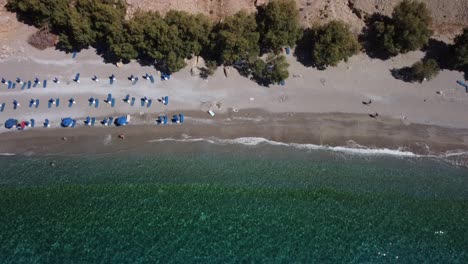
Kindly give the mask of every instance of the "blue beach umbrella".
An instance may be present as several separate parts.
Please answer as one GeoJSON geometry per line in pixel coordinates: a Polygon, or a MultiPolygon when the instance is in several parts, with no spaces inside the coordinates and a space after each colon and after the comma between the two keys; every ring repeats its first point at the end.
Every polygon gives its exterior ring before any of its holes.
{"type": "Polygon", "coordinates": [[[61,126],[64,127],[70,127],[72,125],[73,121],[73,119],[69,117],[67,118],[62,119],[61,126]]]}
{"type": "Polygon", "coordinates": [[[120,116],[122,117],[118,117],[115,121],[116,122],[114,122],[116,126],[123,126],[129,123],[128,122],[128,121],[126,116],[120,116]]]}
{"type": "Polygon", "coordinates": [[[18,121],[18,120],[10,118],[11,119],[6,120],[5,124],[5,128],[10,129],[17,125],[18,121]]]}

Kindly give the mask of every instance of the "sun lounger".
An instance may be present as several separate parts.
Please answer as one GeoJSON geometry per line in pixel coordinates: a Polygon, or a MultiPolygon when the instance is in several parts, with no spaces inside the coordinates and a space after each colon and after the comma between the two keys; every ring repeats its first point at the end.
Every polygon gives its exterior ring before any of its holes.
{"type": "Polygon", "coordinates": [[[280,83],[281,86],[284,86],[285,84],[285,80],[282,80],[280,83]]]}
{"type": "Polygon", "coordinates": [[[33,82],[35,83],[31,86],[34,88],[35,88],[39,85],[38,84],[37,82],[33,82]]]}
{"type": "Polygon", "coordinates": [[[35,127],[35,119],[30,119],[30,123],[32,129],[33,128],[35,127]]]}
{"type": "Polygon", "coordinates": [[[56,107],[59,107],[60,105],[60,100],[58,97],[55,102],[56,107]]]}
{"type": "Polygon", "coordinates": [[[211,110],[208,111],[208,112],[212,117],[215,116],[215,113],[211,110]]]}
{"type": "Polygon", "coordinates": [[[28,83],[23,83],[21,89],[22,90],[24,90],[26,88],[27,84],[28,83]]]}
{"type": "Polygon", "coordinates": [[[77,73],[74,79],[75,82],[78,83],[80,82],[80,73],[77,73]]]}
{"type": "Polygon", "coordinates": [[[15,89],[16,87],[16,83],[12,83],[12,89],[15,89]]]}
{"type": "Polygon", "coordinates": [[[73,106],[74,103],[75,105],[75,100],[72,98],[70,98],[69,101],[69,105],[68,106],[69,108],[73,106]]]}
{"type": "Polygon", "coordinates": [[[3,102],[0,106],[0,112],[3,112],[5,108],[6,104],[4,103],[3,102]]]}
{"type": "Polygon", "coordinates": [[[16,108],[20,106],[19,102],[15,100],[14,99],[13,104],[14,110],[18,109],[16,108]]]}
{"type": "Polygon", "coordinates": [[[164,116],[163,119],[163,124],[166,125],[167,125],[168,121],[168,117],[166,116],[164,116]]]}
{"type": "Polygon", "coordinates": [[[128,93],[125,98],[122,100],[126,103],[130,103],[130,100],[129,102],[130,98],[130,96],[128,93]]]}
{"type": "Polygon", "coordinates": [[[111,125],[113,124],[114,118],[113,117],[109,117],[109,119],[108,124],[111,125]]]}
{"type": "Polygon", "coordinates": [[[106,103],[109,103],[110,104],[112,99],[112,95],[109,93],[106,100],[105,99],[106,103]]]}
{"type": "Polygon", "coordinates": [[[134,97],[132,97],[131,102],[131,106],[134,106],[135,100],[136,102],[136,98],[134,97]]]}
{"type": "Polygon", "coordinates": [[[115,80],[115,75],[113,74],[109,77],[110,85],[114,85],[113,84],[115,80]]]}
{"type": "Polygon", "coordinates": [[[39,99],[36,99],[35,106],[35,108],[38,108],[39,107],[39,103],[40,103],[39,99]]]}
{"type": "Polygon", "coordinates": [[[51,98],[50,100],[49,98],[48,104],[48,108],[51,108],[52,104],[55,104],[55,100],[51,98]]]}
{"type": "MultiPolygon", "coordinates": [[[[467,84],[460,80],[457,80],[457,83],[462,86],[466,88],[467,90],[468,88],[468,84],[467,84]]],[[[467,91],[468,93],[468,90],[467,91]]]]}
{"type": "Polygon", "coordinates": [[[111,107],[114,108],[115,106],[115,98],[112,98],[111,101],[111,107]]]}
{"type": "Polygon", "coordinates": [[[94,117],[92,118],[91,119],[91,126],[94,126],[95,124],[96,118],[94,117]]]}
{"type": "Polygon", "coordinates": [[[184,121],[184,114],[182,113],[180,113],[179,116],[180,123],[183,123],[184,121]]]}
{"type": "Polygon", "coordinates": [[[107,126],[108,124],[108,119],[106,118],[102,120],[101,123],[103,125],[107,126]]]}
{"type": "Polygon", "coordinates": [[[14,84],[10,81],[8,81],[7,84],[8,89],[11,89],[12,88],[12,84],[14,84]]]}
{"type": "Polygon", "coordinates": [[[88,126],[90,125],[91,119],[89,116],[87,116],[85,121],[84,122],[85,125],[88,126]]]}
{"type": "Polygon", "coordinates": [[[150,108],[152,104],[152,100],[150,100],[152,99],[148,100],[147,107],[148,108],[150,108]]]}
{"type": "Polygon", "coordinates": [[[44,124],[43,122],[44,127],[47,127],[45,128],[50,127],[50,123],[49,119],[45,119],[44,124]]]}
{"type": "Polygon", "coordinates": [[[99,108],[99,99],[95,99],[95,108],[99,108]]]}
{"type": "Polygon", "coordinates": [[[30,81],[28,81],[27,85],[27,89],[30,89],[32,85],[32,82],[30,81]]]}
{"type": "Polygon", "coordinates": [[[1,83],[6,84],[6,82],[7,82],[5,78],[2,78],[1,81],[1,83]]]}
{"type": "Polygon", "coordinates": [[[287,55],[290,55],[291,51],[290,47],[286,47],[285,50],[287,55]]]}
{"type": "Polygon", "coordinates": [[[72,55],[72,59],[75,59],[77,56],[78,52],[73,52],[72,55]]]}
{"type": "Polygon", "coordinates": [[[43,88],[47,88],[47,80],[44,80],[43,83],[43,88]]]}
{"type": "Polygon", "coordinates": [[[32,98],[29,102],[29,108],[30,108],[35,104],[35,100],[33,99],[32,98]]]}
{"type": "Polygon", "coordinates": [[[17,76],[16,81],[18,84],[23,84],[22,80],[20,80],[22,79],[18,77],[17,76]]]}
{"type": "Polygon", "coordinates": [[[148,80],[150,75],[147,73],[143,76],[142,77],[143,79],[148,80]]]}
{"type": "Polygon", "coordinates": [[[177,115],[173,115],[172,122],[175,123],[179,123],[179,116],[177,115]]]}
{"type": "Polygon", "coordinates": [[[169,97],[170,96],[165,96],[164,100],[164,104],[167,105],[168,105],[169,97]]]}
{"type": "Polygon", "coordinates": [[[155,81],[153,75],[150,75],[149,78],[150,81],[153,85],[155,81]]]}
{"type": "Polygon", "coordinates": [[[77,121],[74,119],[71,126],[73,129],[76,125],[77,121]]]}
{"type": "Polygon", "coordinates": [[[138,82],[139,78],[137,77],[135,77],[132,82],[132,85],[134,85],[138,82]]]}

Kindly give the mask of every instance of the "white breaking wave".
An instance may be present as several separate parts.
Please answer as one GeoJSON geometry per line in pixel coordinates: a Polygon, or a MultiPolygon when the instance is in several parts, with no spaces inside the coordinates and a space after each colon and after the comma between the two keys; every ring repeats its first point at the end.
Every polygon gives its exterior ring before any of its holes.
{"type": "Polygon", "coordinates": [[[0,156],[13,156],[17,154],[11,153],[0,153],[0,156]]]}
{"type": "Polygon", "coordinates": [[[422,156],[409,151],[405,151],[400,149],[395,150],[384,148],[380,149],[360,148],[356,148],[340,146],[335,147],[311,144],[287,143],[269,140],[261,137],[244,137],[233,139],[222,139],[211,137],[206,139],[204,138],[194,138],[186,137],[182,139],[168,138],[147,141],[151,143],[158,142],[166,142],[170,141],[177,142],[205,142],[213,144],[221,145],[238,144],[248,146],[255,146],[265,144],[276,146],[294,147],[298,149],[313,150],[326,150],[347,153],[365,155],[388,155],[395,156],[414,157],[418,157],[422,156]]]}

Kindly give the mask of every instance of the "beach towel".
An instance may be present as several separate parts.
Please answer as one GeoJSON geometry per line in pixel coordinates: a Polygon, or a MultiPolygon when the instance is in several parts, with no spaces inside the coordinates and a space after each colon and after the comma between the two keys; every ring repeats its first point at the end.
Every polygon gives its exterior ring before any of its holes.
{"type": "Polygon", "coordinates": [[[111,107],[114,108],[115,106],[115,98],[112,98],[111,101],[111,107]]]}
{"type": "Polygon", "coordinates": [[[47,80],[44,80],[43,83],[43,88],[47,88],[47,80]]]}
{"type": "Polygon", "coordinates": [[[8,89],[11,89],[12,88],[12,84],[14,84],[10,81],[8,81],[7,84],[8,89]]]}
{"type": "Polygon", "coordinates": [[[152,104],[152,100],[150,100],[152,99],[148,100],[147,107],[148,109],[152,104]]]}
{"type": "Polygon", "coordinates": [[[58,98],[57,97],[56,101],[55,105],[56,103],[56,107],[59,107],[60,105],[60,99],[58,98]]]}
{"type": "Polygon", "coordinates": [[[5,108],[6,104],[4,103],[3,102],[0,106],[0,112],[3,112],[5,108]]]}
{"type": "Polygon", "coordinates": [[[35,127],[35,119],[30,119],[30,123],[32,129],[33,128],[35,127]]]}
{"type": "Polygon", "coordinates": [[[35,108],[38,108],[39,107],[39,103],[40,103],[39,99],[36,99],[35,108]]]}
{"type": "Polygon", "coordinates": [[[135,100],[136,102],[136,98],[134,97],[132,97],[131,102],[131,106],[134,106],[135,100]]]}
{"type": "Polygon", "coordinates": [[[91,120],[91,126],[94,126],[95,124],[96,119],[94,116],[91,120]]]}

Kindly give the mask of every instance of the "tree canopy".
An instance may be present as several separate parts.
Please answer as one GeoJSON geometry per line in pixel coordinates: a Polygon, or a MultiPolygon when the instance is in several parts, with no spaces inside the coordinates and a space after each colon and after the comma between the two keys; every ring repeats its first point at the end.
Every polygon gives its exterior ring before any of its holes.
{"type": "Polygon", "coordinates": [[[281,55],[273,54],[269,54],[265,61],[260,58],[258,58],[252,62],[250,69],[251,69],[252,78],[258,83],[265,86],[269,86],[271,84],[279,83],[283,81],[289,77],[288,69],[289,65],[286,60],[285,56],[281,55]]]}
{"type": "Polygon", "coordinates": [[[411,80],[421,82],[425,80],[429,80],[436,76],[439,72],[439,67],[437,62],[433,59],[428,59],[430,60],[420,61],[413,64],[409,71],[411,80]]]}
{"type": "Polygon", "coordinates": [[[302,29],[299,22],[299,12],[295,0],[276,0],[270,2],[267,4],[259,7],[258,10],[257,19],[260,35],[261,46],[263,50],[276,52],[285,46],[295,46],[296,41],[302,37],[302,29]]]}
{"type": "Polygon", "coordinates": [[[231,65],[235,63],[248,61],[252,58],[259,56],[259,41],[260,35],[257,29],[257,24],[254,15],[248,14],[244,11],[240,11],[232,16],[226,18],[224,22],[218,24],[215,30],[215,50],[219,57],[220,62],[227,65],[231,65]]]}
{"type": "Polygon", "coordinates": [[[463,29],[463,33],[459,35],[455,38],[453,46],[454,60],[454,66],[457,68],[468,70],[468,28],[463,29]]]}
{"type": "Polygon", "coordinates": [[[372,42],[373,48],[383,53],[387,57],[420,49],[427,44],[432,34],[432,32],[429,27],[432,20],[428,9],[425,3],[411,0],[404,0],[394,8],[391,18],[380,16],[381,19],[373,20],[369,26],[369,38],[372,42]]]}
{"type": "Polygon", "coordinates": [[[310,42],[312,62],[319,68],[324,68],[328,66],[336,66],[341,60],[347,61],[348,58],[358,53],[360,49],[360,45],[354,35],[350,31],[348,25],[340,21],[332,21],[327,24],[312,29],[311,44],[310,42]]]}

